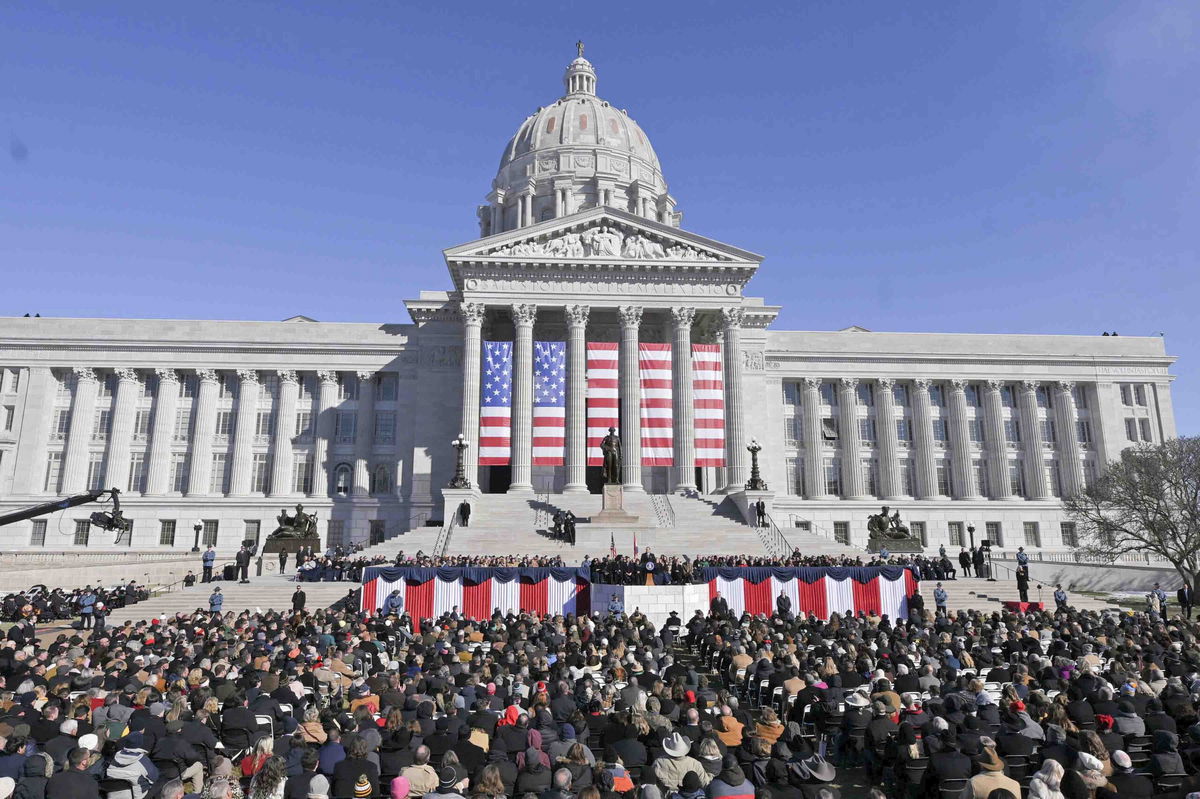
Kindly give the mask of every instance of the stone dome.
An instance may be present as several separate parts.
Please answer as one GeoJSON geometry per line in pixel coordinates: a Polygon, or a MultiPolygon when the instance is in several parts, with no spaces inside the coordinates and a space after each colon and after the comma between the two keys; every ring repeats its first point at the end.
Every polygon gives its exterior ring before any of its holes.
{"type": "Polygon", "coordinates": [[[643,129],[624,111],[595,95],[596,75],[592,64],[583,57],[581,44],[579,56],[569,64],[563,79],[566,94],[526,118],[505,148],[487,205],[479,208],[481,235],[485,236],[564,216],[599,205],[614,207],[671,225],[680,224],[658,158],[643,129]]]}

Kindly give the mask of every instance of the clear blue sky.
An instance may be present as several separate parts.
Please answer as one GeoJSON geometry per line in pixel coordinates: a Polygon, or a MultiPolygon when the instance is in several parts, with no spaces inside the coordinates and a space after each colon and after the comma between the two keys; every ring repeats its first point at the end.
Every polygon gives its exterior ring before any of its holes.
{"type": "Polygon", "coordinates": [[[1200,434],[1200,219],[1200,46],[1200,5],[1193,3],[1038,3],[328,3],[6,3],[0,17],[0,315],[273,319],[304,313],[321,320],[407,321],[402,299],[449,286],[440,250],[477,237],[474,209],[488,191],[503,146],[526,115],[561,95],[561,75],[581,37],[598,72],[598,93],[635,117],[652,138],[687,228],[768,256],[750,291],[784,307],[779,328],[977,332],[1166,334],[1169,353],[1180,356],[1174,394],[1180,432],[1200,434]]]}

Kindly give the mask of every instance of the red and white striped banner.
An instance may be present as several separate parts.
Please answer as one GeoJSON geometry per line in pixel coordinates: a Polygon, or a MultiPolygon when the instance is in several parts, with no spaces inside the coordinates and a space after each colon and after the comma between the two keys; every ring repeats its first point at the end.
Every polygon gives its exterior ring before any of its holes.
{"type": "Polygon", "coordinates": [[[457,607],[460,614],[466,619],[485,620],[497,609],[503,614],[522,611],[543,614],[590,613],[590,582],[579,577],[557,580],[552,575],[533,583],[515,579],[504,581],[489,578],[478,582],[466,581],[461,574],[452,579],[435,577],[419,582],[399,576],[400,568],[368,572],[364,577],[361,604],[362,609],[370,613],[378,612],[392,591],[398,591],[403,603],[401,608],[413,618],[415,630],[423,619],[437,619],[457,607]]]}
{"type": "Polygon", "coordinates": [[[673,466],[673,399],[672,376],[672,345],[668,343],[651,343],[641,342],[639,346],[639,366],[641,393],[640,419],[641,423],[641,448],[642,466],[673,466]]]}
{"type": "Polygon", "coordinates": [[[702,467],[725,467],[725,410],[722,354],[720,345],[710,344],[692,344],[692,351],[694,419],[695,431],[695,465],[702,467]]]}
{"type": "MultiPolygon", "coordinates": [[[[735,616],[745,613],[770,615],[775,611],[777,598],[781,592],[790,597],[793,614],[806,616],[810,614],[826,620],[834,613],[855,615],[860,612],[886,614],[891,620],[908,618],[908,598],[915,590],[917,582],[910,569],[905,568],[892,579],[880,574],[862,582],[848,575],[839,580],[827,574],[809,583],[797,578],[783,580],[773,576],[756,583],[742,577],[727,579],[718,575],[708,581],[710,602],[719,591],[735,616]]],[[[838,572],[850,572],[847,568],[838,572]]]]}
{"type": "Polygon", "coordinates": [[[587,368],[587,465],[592,466],[603,466],[603,457],[600,446],[610,427],[619,428],[619,364],[618,344],[614,342],[588,342],[586,350],[587,368]]]}

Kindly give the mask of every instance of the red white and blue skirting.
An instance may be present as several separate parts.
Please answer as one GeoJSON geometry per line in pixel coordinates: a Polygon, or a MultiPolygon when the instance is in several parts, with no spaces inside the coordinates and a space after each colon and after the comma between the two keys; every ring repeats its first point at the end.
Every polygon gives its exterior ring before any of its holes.
{"type": "Polygon", "coordinates": [[[457,607],[460,615],[468,619],[486,620],[497,610],[502,614],[524,611],[541,614],[586,614],[590,612],[590,574],[587,569],[575,568],[369,567],[364,571],[361,604],[363,611],[376,614],[393,590],[398,590],[403,600],[403,608],[418,624],[421,619],[437,619],[457,607]]]}
{"type": "Polygon", "coordinates": [[[908,617],[908,599],[919,585],[910,568],[897,566],[875,567],[737,567],[705,569],[710,601],[719,591],[733,613],[772,614],[781,591],[791,599],[791,612],[797,615],[812,615],[825,620],[835,612],[843,616],[862,612],[887,615],[892,620],[908,617]]]}

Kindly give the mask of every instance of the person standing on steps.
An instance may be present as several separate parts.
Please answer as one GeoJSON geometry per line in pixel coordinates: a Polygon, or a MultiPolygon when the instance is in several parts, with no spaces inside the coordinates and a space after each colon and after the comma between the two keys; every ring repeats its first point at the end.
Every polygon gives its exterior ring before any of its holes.
{"type": "Polygon", "coordinates": [[[245,584],[249,584],[248,574],[248,570],[251,560],[251,555],[249,549],[243,544],[238,553],[235,560],[239,573],[239,583],[245,584]]]}
{"type": "Polygon", "coordinates": [[[972,548],[973,553],[972,558],[972,563],[974,568],[975,576],[983,578],[990,578],[990,574],[987,572],[985,555],[982,548],[972,548]]]}
{"type": "Polygon", "coordinates": [[[963,573],[964,577],[971,577],[971,567],[972,561],[970,556],[966,549],[960,547],[960,552],[958,555],[958,560],[960,568],[963,573]]]}
{"type": "Polygon", "coordinates": [[[934,592],[934,596],[936,613],[940,615],[948,615],[948,595],[941,582],[937,582],[934,592]]]}
{"type": "Polygon", "coordinates": [[[293,612],[301,612],[305,610],[306,602],[306,594],[301,586],[298,584],[292,596],[292,606],[293,612]]]}
{"type": "Polygon", "coordinates": [[[1016,560],[1019,566],[1027,566],[1029,562],[1029,556],[1024,550],[1024,546],[1019,546],[1017,551],[1016,560]]]}
{"type": "Polygon", "coordinates": [[[755,509],[757,522],[757,526],[762,527],[766,527],[766,522],[767,508],[764,500],[760,499],[755,502],[755,509]]]}
{"type": "Polygon", "coordinates": [[[223,603],[223,596],[219,585],[214,587],[213,591],[209,598],[209,612],[215,616],[222,613],[223,603]]]}
{"type": "Polygon", "coordinates": [[[212,581],[212,576],[216,555],[214,547],[210,544],[202,556],[202,563],[203,583],[209,583],[212,581]]]}
{"type": "Polygon", "coordinates": [[[1053,595],[1056,603],[1056,611],[1065,611],[1069,609],[1068,598],[1067,592],[1062,588],[1061,584],[1057,584],[1056,589],[1053,595]]]}
{"type": "Polygon", "coordinates": [[[1029,601],[1028,597],[1029,585],[1029,575],[1027,566],[1018,566],[1016,573],[1016,582],[1020,601],[1024,603],[1029,601]]]}
{"type": "Polygon", "coordinates": [[[282,550],[278,553],[279,565],[279,572],[281,575],[285,573],[286,565],[288,557],[288,554],[286,550],[282,550]]]}
{"type": "Polygon", "coordinates": [[[83,594],[79,598],[80,629],[83,630],[92,628],[94,621],[93,613],[97,598],[90,585],[85,587],[83,594]]]}
{"type": "Polygon", "coordinates": [[[469,522],[471,514],[471,508],[470,503],[463,501],[458,508],[460,526],[465,527],[469,526],[469,522]]]}

